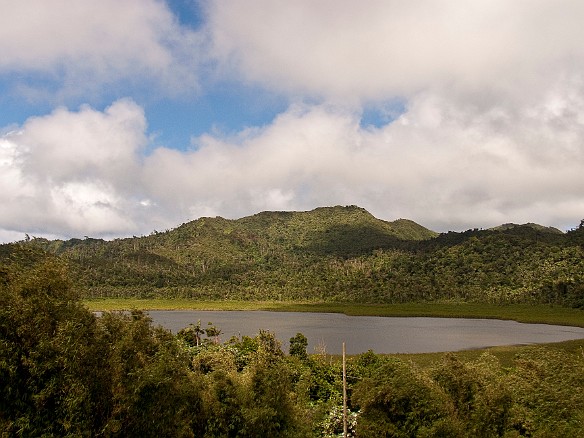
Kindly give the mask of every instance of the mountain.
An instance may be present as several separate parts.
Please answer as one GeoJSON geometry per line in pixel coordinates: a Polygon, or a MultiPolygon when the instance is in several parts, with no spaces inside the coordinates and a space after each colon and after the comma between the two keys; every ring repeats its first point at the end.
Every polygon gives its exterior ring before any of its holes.
{"type": "Polygon", "coordinates": [[[64,241],[39,239],[0,246],[0,260],[26,265],[35,262],[40,250],[65,260],[80,291],[87,297],[186,297],[203,299],[278,300],[308,300],[380,303],[451,300],[504,303],[519,302],[537,302],[554,303],[576,307],[584,306],[584,226],[563,234],[555,229],[532,224],[519,225],[508,224],[492,229],[438,234],[409,220],[383,221],[357,206],[319,208],[305,212],[264,212],[235,220],[220,218],[201,218],[181,225],[174,229],[145,236],[109,241],[87,238],[64,241]]]}
{"type": "Polygon", "coordinates": [[[542,232],[546,232],[556,234],[564,234],[562,231],[554,227],[548,227],[534,223],[527,223],[522,225],[511,223],[507,223],[496,227],[491,228],[491,230],[500,231],[504,231],[519,228],[521,227],[534,229],[534,230],[542,232]]]}
{"type": "Polygon", "coordinates": [[[376,218],[364,209],[356,206],[338,207],[323,207],[307,212],[264,212],[233,222],[234,229],[247,230],[265,242],[275,243],[311,253],[324,254],[336,254],[340,256],[351,256],[393,246],[400,241],[422,240],[436,237],[438,234],[410,220],[400,219],[393,222],[387,222],[376,218]]]}

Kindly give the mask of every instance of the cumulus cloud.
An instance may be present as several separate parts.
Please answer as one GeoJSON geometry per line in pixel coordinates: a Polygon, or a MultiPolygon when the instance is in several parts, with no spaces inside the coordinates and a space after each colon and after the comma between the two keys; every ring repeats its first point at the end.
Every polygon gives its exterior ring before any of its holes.
{"type": "Polygon", "coordinates": [[[29,119],[18,131],[5,134],[0,142],[1,190],[4,209],[0,225],[4,232],[58,232],[62,236],[81,235],[109,236],[142,233],[173,227],[186,220],[217,215],[234,218],[264,210],[304,210],[324,205],[359,204],[383,219],[410,218],[439,231],[480,226],[492,226],[511,220],[519,222],[535,221],[564,228],[571,226],[584,210],[581,188],[584,184],[584,102],[581,83],[563,84],[554,92],[541,92],[539,102],[523,114],[508,113],[501,109],[475,117],[472,108],[435,93],[421,94],[411,101],[408,110],[394,122],[379,128],[361,126],[360,112],[329,105],[293,105],[266,127],[247,130],[233,136],[205,135],[194,140],[192,148],[184,152],[156,146],[147,156],[141,151],[148,142],[142,108],[128,100],[117,101],[102,113],[85,106],[75,113],[60,108],[47,116],[29,119]]]}
{"type": "Polygon", "coordinates": [[[46,116],[31,118],[19,129],[4,134],[0,139],[0,202],[3,206],[2,227],[7,230],[27,230],[31,233],[71,235],[76,234],[113,234],[132,231],[136,226],[131,213],[132,198],[136,192],[136,183],[139,176],[139,152],[146,144],[144,115],[142,109],[130,100],[119,100],[102,112],[85,107],[74,113],[62,108],[46,116]]]}
{"type": "Polygon", "coordinates": [[[196,88],[197,84],[197,69],[201,38],[195,31],[182,27],[163,2],[152,0],[56,0],[52,1],[36,0],[23,0],[17,2],[3,1],[0,22],[0,74],[8,75],[25,72],[25,81],[12,77],[15,88],[29,97],[37,98],[45,93],[47,83],[56,84],[58,94],[73,95],[95,92],[105,85],[112,86],[122,81],[126,84],[139,84],[143,80],[173,91],[196,88]],[[26,81],[32,77],[44,81],[26,81]]]}
{"type": "Polygon", "coordinates": [[[584,49],[581,43],[584,4],[576,0],[545,0],[509,2],[504,0],[479,0],[470,2],[463,0],[425,0],[406,2],[397,0],[345,1],[319,1],[303,0],[291,2],[218,0],[209,4],[209,22],[217,56],[249,80],[280,90],[309,93],[331,99],[375,100],[400,95],[408,95],[436,86],[455,83],[472,88],[488,87],[509,92],[527,82],[534,87],[572,62],[572,69],[581,68],[584,49]]]}
{"type": "MultiPolygon", "coordinates": [[[[65,107],[5,129],[0,136],[0,240],[20,233],[64,236],[122,236],[169,228],[196,217],[217,215],[234,218],[264,210],[306,210],[325,205],[358,204],[383,219],[409,218],[438,231],[494,226],[506,222],[536,222],[564,229],[575,226],[584,215],[584,89],[583,2],[566,0],[504,1],[500,0],[390,1],[298,1],[290,2],[218,0],[206,3],[206,21],[201,32],[209,37],[209,50],[231,81],[241,77],[289,97],[290,107],[267,124],[227,134],[213,132],[195,138],[183,151],[155,144],[149,134],[144,110],[130,99],[117,100],[102,112],[85,105],[73,112],[65,107]],[[362,121],[364,104],[376,103],[381,107],[397,98],[404,109],[378,126],[368,126],[362,121]]],[[[177,81],[173,67],[190,65],[182,57],[198,36],[180,27],[161,1],[139,2],[144,11],[136,12],[136,3],[129,1],[85,4],[83,29],[75,23],[45,43],[36,32],[27,37],[19,27],[0,28],[0,48],[8,54],[0,62],[0,71],[65,69],[73,75],[95,67],[98,77],[111,78],[145,71],[154,77],[177,81]],[[114,5],[122,4],[117,24],[108,23],[104,15],[114,5]],[[18,52],[5,41],[16,34],[30,52],[18,52]],[[94,33],[104,27],[103,45],[94,47],[94,33]],[[64,42],[70,35],[81,36],[68,48],[64,42]]],[[[39,1],[39,30],[55,31],[54,18],[45,22],[47,7],[39,1]]]]}

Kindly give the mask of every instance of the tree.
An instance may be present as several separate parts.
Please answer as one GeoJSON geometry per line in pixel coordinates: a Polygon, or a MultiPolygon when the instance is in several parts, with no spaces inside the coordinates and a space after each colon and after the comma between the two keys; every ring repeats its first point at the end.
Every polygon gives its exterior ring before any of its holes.
{"type": "Polygon", "coordinates": [[[543,347],[528,347],[516,356],[515,365],[506,382],[514,398],[514,403],[511,409],[510,425],[523,436],[582,437],[582,424],[584,424],[584,355],[580,349],[571,354],[564,351],[543,347]]]}
{"type": "Polygon", "coordinates": [[[258,362],[248,371],[250,380],[245,392],[245,406],[243,412],[246,424],[244,436],[267,437],[299,437],[306,436],[306,424],[300,416],[294,400],[291,382],[288,370],[283,361],[274,363],[258,362]]]}
{"type": "Polygon", "coordinates": [[[212,339],[213,343],[217,344],[220,342],[219,337],[221,335],[222,331],[211,323],[212,322],[208,322],[208,328],[205,329],[205,332],[208,338],[212,339]]]}
{"type": "Polygon", "coordinates": [[[437,436],[462,436],[458,423],[452,421],[452,405],[444,393],[419,371],[396,359],[390,359],[377,368],[371,377],[365,378],[355,386],[353,397],[353,405],[359,406],[361,411],[357,425],[357,437],[403,437],[422,436],[426,437],[437,436]]]}
{"type": "Polygon", "coordinates": [[[205,334],[205,330],[201,328],[201,320],[199,319],[196,325],[191,323],[187,327],[180,330],[177,334],[178,338],[183,339],[188,345],[192,347],[194,346],[199,347],[201,344],[202,339],[202,335],[205,334]]]}
{"type": "Polygon", "coordinates": [[[308,357],[307,351],[308,341],[306,337],[301,333],[297,333],[294,337],[290,338],[289,354],[292,356],[297,357],[302,360],[306,360],[308,357]]]}
{"type": "Polygon", "coordinates": [[[512,402],[512,396],[501,374],[499,361],[493,356],[485,352],[476,362],[464,363],[453,354],[444,355],[442,362],[431,371],[432,377],[451,399],[454,405],[456,418],[464,425],[465,430],[474,437],[484,437],[503,436],[508,429],[512,402]]]}
{"type": "Polygon", "coordinates": [[[102,429],[111,411],[111,404],[107,389],[110,385],[107,358],[107,347],[100,335],[94,315],[81,306],[67,278],[65,266],[51,257],[39,260],[34,266],[19,271],[5,270],[0,283],[0,394],[0,433],[10,435],[39,436],[44,434],[57,435],[88,435],[102,429]]]}
{"type": "Polygon", "coordinates": [[[81,305],[67,278],[65,266],[56,259],[49,257],[26,269],[15,271],[9,268],[0,270],[0,400],[0,435],[17,436],[192,436],[206,424],[201,408],[200,388],[189,369],[190,358],[170,332],[160,328],[154,329],[149,319],[139,311],[129,315],[106,313],[98,318],[81,305]]]}
{"type": "Polygon", "coordinates": [[[109,352],[108,363],[110,364],[112,380],[112,397],[114,409],[105,429],[106,435],[117,436],[190,436],[193,430],[202,430],[205,422],[200,385],[189,370],[190,356],[181,349],[177,340],[170,332],[159,327],[154,328],[150,320],[143,312],[133,311],[130,315],[119,313],[104,313],[99,322],[111,348],[109,352]]]}

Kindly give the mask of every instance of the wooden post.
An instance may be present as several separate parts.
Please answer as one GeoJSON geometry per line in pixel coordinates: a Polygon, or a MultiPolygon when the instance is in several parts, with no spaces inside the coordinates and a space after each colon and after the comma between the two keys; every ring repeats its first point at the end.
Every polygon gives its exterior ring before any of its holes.
{"type": "Polygon", "coordinates": [[[344,438],[348,438],[347,410],[347,396],[346,373],[346,352],[345,341],[342,344],[342,356],[343,378],[343,424],[344,438]]]}

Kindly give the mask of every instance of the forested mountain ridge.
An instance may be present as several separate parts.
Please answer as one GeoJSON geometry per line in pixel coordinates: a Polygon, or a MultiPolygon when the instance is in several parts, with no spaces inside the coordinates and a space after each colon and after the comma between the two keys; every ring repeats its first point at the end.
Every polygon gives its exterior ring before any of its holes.
{"type": "MultiPolygon", "coordinates": [[[[67,260],[74,279],[85,296],[189,297],[205,299],[273,299],[389,303],[396,302],[450,300],[505,303],[522,302],[554,303],[576,307],[584,307],[584,226],[563,234],[556,229],[532,224],[519,225],[508,224],[492,229],[438,234],[404,218],[393,222],[381,221],[360,207],[321,207],[309,212],[265,212],[240,219],[203,218],[183,224],[175,229],[146,236],[108,241],[88,238],[65,241],[31,240],[12,245],[43,249],[67,260]]],[[[0,252],[9,255],[11,245],[4,245],[0,252]]]]}
{"type": "Polygon", "coordinates": [[[503,231],[511,229],[518,227],[528,227],[538,231],[547,232],[558,234],[563,234],[562,231],[554,227],[548,227],[533,223],[528,223],[521,225],[513,223],[507,223],[496,227],[491,228],[491,230],[499,231],[503,231]]]}

